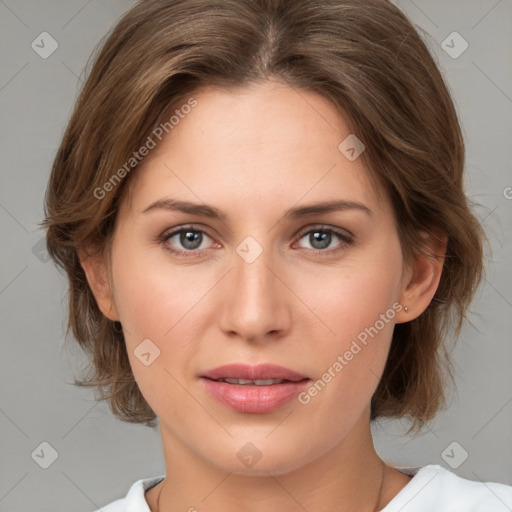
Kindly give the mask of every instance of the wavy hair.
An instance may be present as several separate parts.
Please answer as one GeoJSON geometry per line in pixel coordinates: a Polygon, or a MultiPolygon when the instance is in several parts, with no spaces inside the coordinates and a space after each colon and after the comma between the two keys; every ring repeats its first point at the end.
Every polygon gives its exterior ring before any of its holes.
{"type": "Polygon", "coordinates": [[[483,271],[483,230],[471,211],[463,183],[465,150],[454,102],[435,61],[419,32],[398,8],[384,0],[141,0],[125,13],[102,44],[78,98],[54,161],[45,198],[45,221],[48,252],[55,263],[66,271],[69,282],[69,315],[68,329],[90,358],[90,374],[74,384],[97,388],[97,399],[107,400],[114,415],[124,421],[155,426],[157,417],[141,393],[132,373],[121,328],[101,314],[78,258],[78,251],[91,245],[108,256],[117,209],[137,166],[98,200],[97,193],[146,141],[153,129],[202,87],[238,88],[275,78],[299,90],[313,91],[333,102],[366,146],[363,157],[371,174],[391,197],[405,261],[411,261],[422,249],[422,233],[444,233],[448,241],[440,283],[431,303],[418,318],[395,326],[388,360],[371,405],[371,417],[408,417],[417,430],[446,405],[445,390],[451,375],[447,346],[448,331],[454,330],[457,338],[483,271]]]}

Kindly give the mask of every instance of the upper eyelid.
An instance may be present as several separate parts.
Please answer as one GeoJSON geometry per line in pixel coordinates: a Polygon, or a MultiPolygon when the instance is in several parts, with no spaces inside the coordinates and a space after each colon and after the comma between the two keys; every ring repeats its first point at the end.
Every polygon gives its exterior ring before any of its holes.
{"type": "Polygon", "coordinates": [[[315,230],[322,231],[331,231],[337,234],[340,232],[345,232],[349,237],[353,238],[354,236],[350,231],[345,228],[340,228],[327,225],[323,224],[317,224],[302,229],[297,231],[294,236],[302,235],[302,236],[310,232],[315,230]]]}
{"type": "Polygon", "coordinates": [[[179,226],[165,230],[162,236],[166,236],[167,237],[187,230],[194,231],[202,232],[206,234],[212,238],[210,234],[209,235],[208,230],[203,227],[199,227],[195,225],[190,224],[186,224],[188,225],[179,226]]]}

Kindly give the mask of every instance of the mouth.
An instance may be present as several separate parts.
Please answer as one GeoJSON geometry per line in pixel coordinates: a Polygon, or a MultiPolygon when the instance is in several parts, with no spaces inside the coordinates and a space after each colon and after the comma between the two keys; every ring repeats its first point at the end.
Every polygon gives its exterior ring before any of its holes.
{"type": "Polygon", "coordinates": [[[262,364],[254,366],[242,364],[231,364],[222,366],[203,373],[200,377],[209,395],[225,406],[237,412],[259,414],[270,413],[284,406],[300,393],[311,379],[304,375],[281,366],[270,364],[262,364]]]}
{"type": "Polygon", "coordinates": [[[229,384],[235,385],[250,386],[267,386],[285,383],[286,382],[299,382],[305,379],[293,381],[294,380],[278,379],[254,379],[256,380],[248,379],[226,378],[219,379],[208,379],[217,382],[225,382],[229,384]]]}
{"type": "Polygon", "coordinates": [[[236,380],[242,385],[250,383],[244,381],[250,381],[258,385],[270,385],[275,383],[266,381],[284,381],[297,382],[309,378],[307,376],[285,367],[276,364],[264,363],[256,365],[250,365],[242,363],[233,363],[217,367],[205,372],[200,376],[202,377],[217,381],[222,380],[235,384],[229,380],[236,380]]]}

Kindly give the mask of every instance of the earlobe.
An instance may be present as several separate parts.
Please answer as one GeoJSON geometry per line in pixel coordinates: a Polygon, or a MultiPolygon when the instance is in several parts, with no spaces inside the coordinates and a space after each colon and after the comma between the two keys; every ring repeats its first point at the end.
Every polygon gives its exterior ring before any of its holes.
{"type": "Polygon", "coordinates": [[[439,285],[443,267],[447,244],[447,237],[443,235],[433,234],[431,235],[425,235],[425,242],[422,252],[417,255],[409,270],[408,278],[400,298],[400,302],[402,309],[396,316],[396,323],[401,323],[413,320],[422,314],[431,302],[439,285]]]}
{"type": "Polygon", "coordinates": [[[120,320],[114,301],[110,282],[109,282],[106,264],[103,256],[100,251],[94,251],[86,249],[80,249],[78,252],[80,262],[86,276],[90,288],[95,298],[99,308],[105,317],[116,322],[120,320]]]}

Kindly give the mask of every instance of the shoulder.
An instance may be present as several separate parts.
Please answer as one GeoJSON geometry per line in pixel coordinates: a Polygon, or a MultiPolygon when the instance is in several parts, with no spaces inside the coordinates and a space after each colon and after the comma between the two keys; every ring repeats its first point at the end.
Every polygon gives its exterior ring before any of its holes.
{"type": "Polygon", "coordinates": [[[152,487],[158,484],[164,477],[164,475],[153,477],[139,480],[132,484],[125,497],[116,500],[96,510],[95,512],[150,512],[150,509],[145,498],[145,492],[152,487]]]}
{"type": "Polygon", "coordinates": [[[469,480],[458,476],[450,471],[438,465],[429,465],[417,470],[410,471],[399,469],[404,473],[414,475],[410,481],[381,512],[430,512],[434,511],[439,512],[510,512],[512,508],[512,487],[504,484],[469,480]]]}

